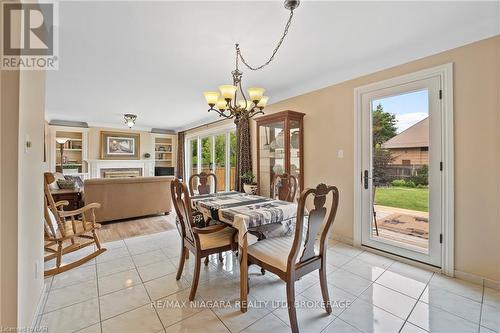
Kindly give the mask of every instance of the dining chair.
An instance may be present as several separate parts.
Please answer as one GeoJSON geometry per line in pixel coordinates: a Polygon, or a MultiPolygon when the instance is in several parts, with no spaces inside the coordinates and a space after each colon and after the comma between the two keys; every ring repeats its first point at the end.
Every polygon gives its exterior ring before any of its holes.
{"type": "MultiPolygon", "coordinates": [[[[199,195],[210,194],[211,192],[211,186],[209,180],[211,177],[214,185],[214,193],[217,193],[217,178],[215,174],[211,173],[202,172],[200,173],[191,175],[188,182],[189,190],[191,196],[195,196],[195,186],[194,181],[197,179],[199,184],[196,188],[199,195]]],[[[194,225],[198,227],[205,227],[214,224],[210,217],[205,217],[202,213],[197,211],[193,209],[193,215],[194,225]]],[[[223,261],[222,254],[223,253],[219,253],[219,259],[221,262],[223,261]]],[[[205,265],[208,265],[209,261],[208,255],[205,260],[205,265]]]]}
{"type": "Polygon", "coordinates": [[[64,206],[70,205],[68,201],[61,201],[55,202],[50,190],[50,186],[55,180],[53,173],[44,173],[44,215],[45,219],[44,224],[44,250],[46,254],[43,261],[49,261],[56,258],[56,267],[45,270],[44,276],[49,276],[61,273],[81,265],[85,263],[107,250],[102,247],[95,231],[100,228],[100,224],[95,222],[94,210],[102,206],[98,203],[91,203],[79,209],[68,211],[63,210],[64,206]],[[62,266],[62,256],[69,253],[76,251],[91,245],[95,245],[97,249],[91,253],[77,260],[62,266]]]}
{"type": "Polygon", "coordinates": [[[209,182],[209,178],[212,178],[213,182],[214,193],[217,193],[217,178],[215,174],[213,173],[200,172],[202,173],[190,175],[189,182],[188,181],[190,194],[192,197],[195,193],[195,186],[193,183],[193,181],[198,178],[199,184],[196,188],[199,195],[207,194],[211,194],[211,185],[209,182]]]}
{"type": "Polygon", "coordinates": [[[327,237],[335,217],[339,199],[339,193],[337,187],[320,184],[314,189],[307,189],[302,192],[299,199],[295,233],[294,237],[280,237],[265,239],[248,246],[248,263],[257,265],[276,274],[286,283],[287,297],[287,304],[292,333],[299,333],[295,304],[295,282],[303,276],[318,269],[323,302],[327,313],[331,314],[332,310],[329,299],[326,276],[326,248],[327,237]],[[307,228],[305,235],[303,235],[305,220],[306,203],[309,198],[313,199],[313,208],[309,210],[307,228]],[[316,238],[319,234],[319,250],[315,249],[316,238]],[[331,197],[330,201],[326,200],[331,197]]]}
{"type": "Polygon", "coordinates": [[[274,176],[271,189],[272,189],[272,198],[274,198],[285,201],[292,202],[294,201],[298,183],[296,177],[289,174],[285,173],[283,174],[278,174],[274,176]]]}
{"type": "Polygon", "coordinates": [[[181,250],[176,278],[178,281],[181,277],[186,258],[186,254],[190,251],[194,254],[195,266],[189,300],[192,301],[195,296],[199,280],[201,261],[202,257],[207,257],[212,254],[233,250],[235,247],[234,238],[235,240],[236,229],[223,224],[212,225],[205,228],[198,228],[193,225],[192,214],[192,209],[190,196],[187,186],[175,178],[171,183],[171,189],[174,206],[178,219],[177,227],[181,236],[181,250]]]}

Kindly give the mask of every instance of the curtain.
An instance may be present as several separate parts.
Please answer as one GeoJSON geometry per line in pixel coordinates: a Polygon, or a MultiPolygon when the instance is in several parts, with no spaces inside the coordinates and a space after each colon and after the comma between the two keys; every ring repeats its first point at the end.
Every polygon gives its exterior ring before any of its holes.
{"type": "Polygon", "coordinates": [[[243,114],[239,119],[236,124],[237,148],[237,154],[236,158],[237,162],[236,175],[236,189],[239,191],[243,191],[243,184],[239,176],[248,171],[252,171],[251,147],[250,128],[250,119],[247,114],[243,114]]]}
{"type": "Polygon", "coordinates": [[[177,178],[184,179],[185,171],[185,132],[179,132],[178,134],[177,151],[177,157],[176,174],[177,178]]]}

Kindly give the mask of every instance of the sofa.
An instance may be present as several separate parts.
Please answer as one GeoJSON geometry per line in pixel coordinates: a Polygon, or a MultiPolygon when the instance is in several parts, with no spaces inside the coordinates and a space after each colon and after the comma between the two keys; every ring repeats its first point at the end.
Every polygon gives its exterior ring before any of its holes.
{"type": "Polygon", "coordinates": [[[95,211],[96,217],[96,222],[104,222],[164,213],[167,214],[171,212],[172,208],[172,202],[170,188],[170,182],[175,178],[171,176],[161,176],[157,177],[106,178],[88,179],[84,181],[84,200],[86,204],[96,202],[101,204],[101,208],[95,211]]]}

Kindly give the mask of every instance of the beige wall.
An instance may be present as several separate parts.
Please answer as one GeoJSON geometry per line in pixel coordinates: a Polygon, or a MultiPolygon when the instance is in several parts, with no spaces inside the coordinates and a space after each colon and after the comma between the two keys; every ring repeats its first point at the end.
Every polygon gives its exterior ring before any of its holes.
{"type": "MultiPolygon", "coordinates": [[[[500,176],[498,172],[500,160],[500,36],[485,40],[332,86],[270,105],[266,110],[266,114],[289,109],[306,113],[304,120],[305,170],[305,186],[312,186],[324,182],[338,185],[341,195],[340,206],[333,230],[338,236],[353,239],[353,190],[354,170],[353,141],[354,117],[354,88],[371,83],[450,62],[454,62],[455,197],[455,269],[461,271],[500,281],[500,176]],[[336,153],[338,149],[344,149],[344,159],[338,159],[336,153]]],[[[256,143],[253,135],[253,150],[254,168],[256,164],[256,143]]]]}
{"type": "Polygon", "coordinates": [[[0,311],[0,326],[7,327],[15,327],[17,323],[17,248],[18,240],[16,236],[18,232],[18,163],[17,158],[18,152],[19,98],[19,71],[1,71],[1,112],[0,123],[1,127],[0,134],[0,183],[1,187],[0,198],[0,311]]]}
{"type": "Polygon", "coordinates": [[[1,326],[12,327],[31,327],[43,286],[43,170],[45,166],[43,162],[43,138],[45,94],[45,73],[40,71],[6,71],[1,74],[2,84],[1,95],[2,99],[1,122],[1,242],[1,295],[0,299],[1,309],[1,326]],[[25,151],[25,139],[31,141],[32,147],[25,151]],[[38,272],[34,271],[38,264],[38,272]]]}

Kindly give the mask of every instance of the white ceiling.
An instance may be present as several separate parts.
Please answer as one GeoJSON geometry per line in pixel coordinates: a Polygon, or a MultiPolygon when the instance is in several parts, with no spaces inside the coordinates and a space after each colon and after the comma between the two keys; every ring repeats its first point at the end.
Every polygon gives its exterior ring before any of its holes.
{"type": "MultiPolygon", "coordinates": [[[[281,33],[288,15],[281,1],[261,2],[119,2],[69,2],[59,4],[59,71],[49,71],[47,81],[47,120],[85,121],[94,126],[122,126],[123,113],[138,114],[137,127],[142,128],[161,128],[179,130],[219,118],[214,114],[208,114],[202,92],[230,82],[230,73],[234,65],[234,43],[239,42],[243,53],[249,62],[260,65],[268,57],[281,33]]],[[[499,34],[500,30],[500,2],[323,2],[303,1],[295,14],[290,32],[272,64],[259,72],[244,71],[244,87],[261,86],[266,88],[271,103],[346,80],[499,34]]]]}

